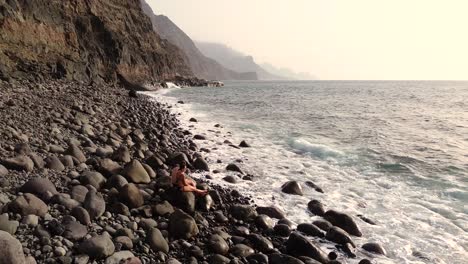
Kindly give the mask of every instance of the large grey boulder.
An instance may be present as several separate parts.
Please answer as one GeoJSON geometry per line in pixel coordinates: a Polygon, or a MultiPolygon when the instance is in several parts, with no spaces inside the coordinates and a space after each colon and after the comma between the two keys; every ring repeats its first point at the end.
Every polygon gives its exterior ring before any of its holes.
{"type": "Polygon", "coordinates": [[[31,193],[38,196],[41,199],[46,202],[50,200],[54,195],[58,193],[55,186],[49,179],[45,178],[33,178],[26,182],[19,190],[24,193],[31,193]]]}
{"type": "Polygon", "coordinates": [[[26,264],[25,256],[24,255],[22,246],[20,242],[8,233],[0,230],[0,264],[26,264]]]}
{"type": "Polygon", "coordinates": [[[175,238],[179,238],[188,239],[198,234],[199,230],[197,225],[195,221],[192,217],[181,210],[177,209],[170,217],[169,222],[169,234],[175,238]]]}
{"type": "Polygon", "coordinates": [[[48,211],[48,207],[42,200],[38,198],[34,195],[30,193],[26,193],[8,204],[9,211],[20,214],[24,216],[31,214],[43,217],[48,211]]]}
{"type": "Polygon", "coordinates": [[[169,246],[166,240],[163,236],[159,229],[155,228],[151,228],[148,233],[148,242],[151,248],[154,252],[158,252],[160,251],[166,254],[169,252],[169,246]]]}
{"type": "Polygon", "coordinates": [[[22,155],[11,158],[4,159],[1,163],[7,168],[13,170],[22,171],[26,171],[31,172],[34,168],[34,163],[29,157],[22,155]]]}
{"type": "Polygon", "coordinates": [[[104,213],[106,208],[106,204],[102,195],[96,191],[92,190],[87,193],[83,206],[89,213],[89,214],[92,220],[100,216],[104,213]]]}
{"type": "Polygon", "coordinates": [[[148,183],[152,180],[151,179],[148,173],[141,163],[137,160],[133,160],[125,166],[124,173],[123,173],[126,178],[131,182],[136,183],[148,183]]]}
{"type": "Polygon", "coordinates": [[[78,247],[78,251],[91,257],[95,259],[100,259],[105,258],[112,255],[115,251],[115,247],[111,239],[110,235],[103,233],[105,234],[92,237],[82,242],[78,247]]]}

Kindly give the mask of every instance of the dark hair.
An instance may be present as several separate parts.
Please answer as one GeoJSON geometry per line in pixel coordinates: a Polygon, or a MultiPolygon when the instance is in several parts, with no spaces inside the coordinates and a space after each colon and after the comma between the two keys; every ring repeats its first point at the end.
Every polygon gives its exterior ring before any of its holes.
{"type": "Polygon", "coordinates": [[[179,167],[179,169],[183,169],[186,168],[186,163],[187,162],[184,161],[180,162],[179,167]]]}

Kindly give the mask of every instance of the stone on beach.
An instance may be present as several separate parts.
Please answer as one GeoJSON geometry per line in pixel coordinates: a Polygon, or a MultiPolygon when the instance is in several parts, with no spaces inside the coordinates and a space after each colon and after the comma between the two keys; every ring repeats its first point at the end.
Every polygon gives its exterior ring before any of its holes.
{"type": "Polygon", "coordinates": [[[125,166],[124,172],[124,176],[126,176],[131,182],[136,183],[148,183],[152,180],[151,179],[149,175],[141,163],[137,160],[133,160],[125,166]]]}
{"type": "Polygon", "coordinates": [[[48,211],[48,206],[42,200],[38,198],[34,195],[30,193],[25,194],[17,198],[8,205],[9,210],[15,213],[20,214],[24,216],[32,214],[43,217],[48,211]]]}
{"type": "Polygon", "coordinates": [[[54,195],[58,193],[55,186],[49,179],[45,178],[33,178],[26,182],[19,190],[24,193],[31,193],[38,196],[41,199],[46,202],[54,195]]]}
{"type": "Polygon", "coordinates": [[[303,193],[301,185],[296,181],[289,181],[287,182],[281,186],[281,191],[288,194],[299,195],[303,195],[303,193]]]}
{"type": "Polygon", "coordinates": [[[95,236],[84,241],[80,244],[78,248],[79,252],[80,252],[89,256],[96,259],[101,259],[112,255],[115,251],[115,247],[111,239],[110,235],[106,234],[95,236]]]}
{"type": "Polygon", "coordinates": [[[169,218],[169,234],[175,238],[179,238],[188,239],[192,237],[198,235],[199,231],[198,227],[194,219],[189,215],[185,213],[181,210],[177,209],[169,218]]]}
{"type": "Polygon", "coordinates": [[[22,155],[19,156],[5,159],[0,162],[3,165],[7,168],[13,170],[22,171],[26,171],[31,172],[34,168],[34,163],[29,157],[22,155]]]}
{"type": "Polygon", "coordinates": [[[0,230],[0,264],[25,264],[26,262],[21,243],[16,239],[8,233],[0,230]]]}
{"type": "Polygon", "coordinates": [[[358,236],[356,237],[361,237],[362,235],[361,231],[352,217],[344,213],[339,212],[334,210],[329,210],[324,214],[324,218],[328,221],[335,226],[339,227],[344,230],[351,235],[358,236]]]}

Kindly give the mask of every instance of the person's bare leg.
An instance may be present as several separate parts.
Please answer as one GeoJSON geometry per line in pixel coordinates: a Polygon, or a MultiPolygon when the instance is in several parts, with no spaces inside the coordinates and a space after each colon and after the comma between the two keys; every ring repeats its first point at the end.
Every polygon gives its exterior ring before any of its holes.
{"type": "Polygon", "coordinates": [[[200,190],[195,187],[190,185],[185,185],[187,186],[183,186],[183,188],[182,188],[184,192],[193,192],[200,195],[204,195],[207,194],[208,191],[204,190],[200,190]]]}

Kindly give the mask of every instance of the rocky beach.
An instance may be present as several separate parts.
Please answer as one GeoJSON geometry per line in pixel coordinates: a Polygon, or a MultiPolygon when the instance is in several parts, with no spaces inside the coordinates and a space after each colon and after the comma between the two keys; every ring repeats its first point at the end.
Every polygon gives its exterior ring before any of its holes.
{"type": "MultiPolygon", "coordinates": [[[[333,210],[326,210],[318,200],[309,202],[309,209],[312,214],[323,216],[322,220],[293,226],[281,210],[275,207],[257,207],[239,192],[210,184],[210,169],[202,154],[203,142],[200,137],[180,126],[176,116],[170,112],[170,107],[153,101],[149,97],[131,92],[118,85],[102,85],[98,87],[57,80],[41,84],[27,81],[1,82],[0,121],[0,211],[0,238],[2,263],[215,263],[346,263],[346,258],[355,256],[356,247],[351,236],[362,236],[359,228],[352,217],[333,210]],[[171,186],[170,169],[183,159],[193,171],[204,171],[206,179],[198,183],[199,188],[208,189],[209,193],[205,198],[178,191],[171,186]],[[325,253],[318,245],[321,241],[333,242],[337,247],[325,253]]],[[[302,195],[302,183],[286,182],[282,191],[291,195],[302,195]]],[[[252,180],[252,175],[242,175],[239,164],[226,161],[226,170],[237,171],[244,180],[252,180]]],[[[369,243],[361,246],[365,250],[379,254],[386,254],[380,245],[369,243]]],[[[247,142],[227,143],[237,147],[251,147],[247,142]]],[[[368,259],[359,263],[371,263],[368,259]]],[[[226,181],[234,180],[227,176],[226,181]]]]}

